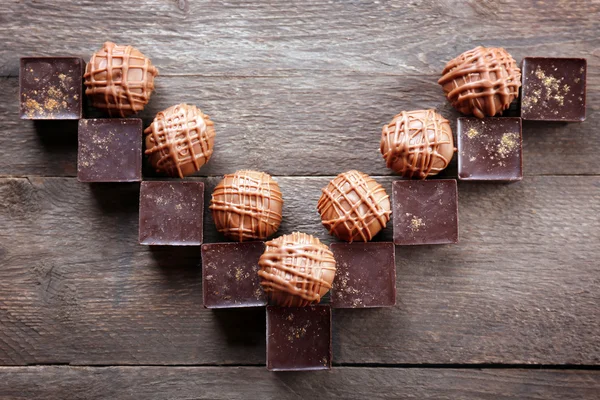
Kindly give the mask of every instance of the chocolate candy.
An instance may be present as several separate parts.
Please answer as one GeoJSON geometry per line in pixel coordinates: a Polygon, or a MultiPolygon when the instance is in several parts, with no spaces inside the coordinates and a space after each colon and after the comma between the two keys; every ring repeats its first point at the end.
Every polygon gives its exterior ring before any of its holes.
{"type": "Polygon", "coordinates": [[[523,59],[523,80],[521,110],[521,117],[525,120],[565,121],[577,122],[584,121],[586,116],[586,80],[587,64],[586,59],[576,58],[548,58],[528,57],[523,59]]]}
{"type": "Polygon", "coordinates": [[[141,183],[140,195],[139,218],[139,238],[140,244],[149,245],[201,245],[203,237],[204,184],[200,182],[184,181],[145,181],[141,183]]]}
{"type": "Polygon", "coordinates": [[[457,185],[456,180],[436,180],[414,181],[393,181],[393,224],[394,230],[393,235],[395,245],[442,244],[458,242],[458,212],[457,185]]]}
{"type": "Polygon", "coordinates": [[[139,51],[131,46],[123,46],[107,41],[100,50],[93,55],[86,68],[85,78],[86,94],[91,100],[93,106],[105,111],[111,116],[125,117],[141,111],[149,101],[151,93],[154,89],[154,79],[158,74],[157,69],[151,64],[150,60],[139,51]]]}
{"type": "Polygon", "coordinates": [[[331,298],[331,304],[333,308],[362,308],[394,306],[396,299],[396,273],[394,244],[390,242],[381,242],[377,243],[334,243],[330,246],[336,260],[336,277],[333,283],[331,298]]]}
{"type": "Polygon", "coordinates": [[[84,64],[83,59],[75,57],[25,57],[20,59],[20,119],[41,120],[80,119],[82,115],[82,79],[84,64]]]}
{"type": "Polygon", "coordinates": [[[522,179],[522,145],[521,118],[508,118],[488,118],[484,119],[472,118],[459,118],[457,125],[458,159],[458,175],[460,180],[483,181],[518,181],[522,179]]]}
{"type": "Polygon", "coordinates": [[[274,234],[281,224],[283,200],[279,185],[266,173],[248,170],[241,170],[233,174],[225,175],[224,179],[216,186],[213,192],[210,207],[217,230],[229,238],[241,242],[251,240],[264,239],[274,234]]]}
{"type": "Polygon", "coordinates": [[[478,118],[490,117],[501,113],[509,107],[512,101],[518,97],[521,83],[521,74],[516,62],[510,54],[503,48],[487,48],[479,46],[474,49],[464,53],[447,63],[438,82],[442,87],[448,99],[454,107],[460,112],[467,115],[473,115],[478,118]]]}
{"type": "Polygon", "coordinates": [[[267,303],[265,294],[259,282],[258,269],[258,261],[265,248],[264,242],[251,242],[249,243],[218,243],[202,245],[203,304],[207,308],[230,308],[263,306],[267,303]]]}
{"type": "Polygon", "coordinates": [[[141,169],[142,159],[142,121],[138,119],[84,119],[79,121],[78,138],[79,145],[78,150],[78,180],[82,182],[130,182],[141,181],[142,177],[141,169]]]}
{"type": "Polygon", "coordinates": [[[380,150],[386,162],[387,167],[403,177],[424,179],[428,176],[435,175],[447,167],[455,151],[452,132],[448,121],[433,110],[414,110],[416,111],[402,112],[395,116],[391,122],[383,127],[380,150]]]}
{"type": "Polygon", "coordinates": [[[266,355],[268,371],[286,371],[321,370],[331,369],[332,356],[331,333],[331,309],[327,304],[309,307],[267,307],[267,348],[266,355]]]}
{"type": "Polygon", "coordinates": [[[335,275],[336,265],[332,252],[315,237],[303,233],[295,232],[277,238],[266,243],[266,249],[259,260],[261,283],[269,299],[269,303],[273,305],[292,307],[302,307],[317,303],[329,291],[335,275]]]}
{"type": "Polygon", "coordinates": [[[391,214],[389,197],[382,186],[369,176],[356,170],[352,170],[339,175],[330,182],[322,191],[322,195],[317,205],[323,224],[328,230],[332,234],[343,240],[351,242],[356,240],[366,242],[372,239],[381,229],[385,228],[391,214]]]}
{"type": "Polygon", "coordinates": [[[197,171],[208,162],[213,152],[215,134],[214,125],[209,116],[205,115],[196,106],[184,104],[177,104],[157,114],[153,122],[144,132],[146,136],[146,153],[149,157],[150,163],[157,172],[173,177],[178,177],[182,178],[197,171]]]}

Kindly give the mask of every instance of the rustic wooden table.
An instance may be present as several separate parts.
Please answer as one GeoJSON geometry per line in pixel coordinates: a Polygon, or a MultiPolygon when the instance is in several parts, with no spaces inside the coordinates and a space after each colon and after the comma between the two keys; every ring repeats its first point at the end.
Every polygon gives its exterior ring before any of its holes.
{"type": "MultiPolygon", "coordinates": [[[[378,1],[345,1],[3,0],[0,6],[0,116],[2,122],[0,166],[0,398],[116,398],[135,399],[173,398],[435,398],[534,399],[599,398],[600,388],[600,292],[600,69],[600,1],[460,1],[456,0],[378,1]],[[137,244],[139,184],[84,184],[76,182],[76,123],[35,123],[18,120],[18,58],[27,55],[77,55],[86,59],[107,40],[136,45],[159,67],[157,90],[142,115],[146,125],[156,112],[178,102],[196,103],[214,119],[218,136],[214,157],[198,177],[207,183],[207,198],[222,174],[249,167],[276,175],[286,197],[282,234],[301,229],[331,243],[315,209],[321,187],[336,174],[354,167],[374,176],[389,189],[394,178],[379,155],[380,127],[402,109],[435,108],[454,122],[456,117],[436,82],[445,61],[479,44],[506,47],[519,62],[526,55],[587,57],[588,61],[588,119],[583,124],[524,123],[524,178],[521,183],[506,185],[459,183],[460,244],[397,248],[397,306],[391,309],[334,310],[334,368],[331,372],[278,374],[265,371],[265,310],[208,311],[202,307],[199,248],[148,248],[137,244]]],[[[205,241],[221,241],[206,213],[205,241]]],[[[391,239],[391,225],[378,240],[391,239]]],[[[443,176],[456,176],[454,163],[443,176]]]]}

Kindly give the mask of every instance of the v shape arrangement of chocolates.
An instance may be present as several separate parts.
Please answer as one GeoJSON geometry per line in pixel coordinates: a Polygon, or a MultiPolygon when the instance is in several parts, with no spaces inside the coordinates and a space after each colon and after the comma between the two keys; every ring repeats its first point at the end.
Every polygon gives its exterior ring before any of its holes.
{"type": "Polygon", "coordinates": [[[525,57],[520,67],[505,49],[477,47],[462,54],[447,63],[438,82],[451,105],[466,117],[458,118],[455,136],[449,121],[433,109],[401,111],[382,128],[380,148],[386,166],[405,179],[393,181],[391,197],[375,179],[357,170],[342,172],[325,186],[316,207],[325,229],[341,241],[326,246],[316,237],[300,232],[276,236],[282,220],[285,195],[271,175],[251,168],[226,175],[213,191],[210,204],[216,230],[232,242],[203,244],[204,183],[181,179],[200,170],[211,158],[217,132],[213,120],[195,105],[176,104],[157,114],[150,126],[144,127],[141,119],[130,117],[147,106],[159,71],[138,49],[108,42],[86,62],[76,57],[27,57],[20,60],[20,118],[40,120],[78,119],[78,179],[82,182],[141,182],[139,208],[139,243],[144,245],[201,246],[203,303],[206,308],[267,307],[267,368],[274,371],[331,369],[332,361],[331,309],[389,307],[396,304],[395,246],[449,244],[458,242],[458,192],[456,179],[427,179],[446,169],[456,153],[459,181],[512,182],[522,180],[522,120],[575,122],[585,120],[586,59],[525,57]],[[393,216],[393,242],[370,242],[388,223],[393,216]],[[84,119],[84,95],[91,105],[111,118],[84,119]],[[159,175],[173,179],[143,180],[142,163],[147,162],[159,175]],[[520,117],[500,116],[512,106],[520,110],[520,117]]]}

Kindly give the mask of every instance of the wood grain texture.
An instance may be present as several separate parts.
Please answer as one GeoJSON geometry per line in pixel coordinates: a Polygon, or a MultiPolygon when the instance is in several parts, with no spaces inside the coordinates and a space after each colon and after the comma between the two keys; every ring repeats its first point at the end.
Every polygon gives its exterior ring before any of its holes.
{"type": "MultiPolygon", "coordinates": [[[[510,185],[459,184],[460,243],[454,246],[397,247],[397,307],[378,310],[334,310],[334,363],[481,363],[600,364],[599,283],[598,245],[600,238],[600,177],[527,177],[523,182],[510,185]]],[[[0,179],[0,227],[0,315],[0,363],[12,365],[39,363],[100,364],[264,364],[264,310],[212,312],[201,307],[200,249],[148,248],[137,244],[137,206],[139,185],[85,185],[72,178],[31,178],[0,179]]],[[[321,189],[331,177],[278,177],[285,201],[281,234],[297,230],[314,234],[329,244],[332,240],[320,223],[316,205],[321,189]]],[[[204,241],[222,241],[207,211],[204,241]]],[[[219,178],[207,178],[206,201],[219,178]]],[[[377,239],[391,240],[391,223],[377,239]]],[[[377,179],[390,191],[392,178],[382,177],[377,179]]]]}

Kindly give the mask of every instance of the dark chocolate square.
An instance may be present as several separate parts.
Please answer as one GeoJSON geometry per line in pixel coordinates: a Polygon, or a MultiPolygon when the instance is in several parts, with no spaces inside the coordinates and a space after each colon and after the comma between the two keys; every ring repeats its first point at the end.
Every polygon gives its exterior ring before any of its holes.
{"type": "Polygon", "coordinates": [[[332,357],[331,334],[331,309],[329,305],[319,305],[304,307],[283,307],[267,306],[267,368],[271,371],[327,370],[331,368],[332,357]]]}
{"type": "Polygon", "coordinates": [[[85,64],[81,58],[73,57],[22,57],[20,61],[20,119],[45,120],[78,119],[82,118],[83,72],[85,64]]]}
{"type": "Polygon", "coordinates": [[[232,308],[265,306],[267,302],[266,296],[260,283],[258,272],[258,261],[265,249],[265,242],[246,242],[242,243],[215,243],[202,245],[203,301],[205,308],[232,308]]]}
{"type": "Polygon", "coordinates": [[[459,118],[457,125],[458,159],[458,176],[460,180],[483,181],[518,181],[522,179],[522,137],[521,118],[459,118]]]}
{"type": "Polygon", "coordinates": [[[394,244],[399,245],[411,245],[456,243],[458,239],[458,209],[457,186],[456,180],[435,180],[401,180],[393,182],[393,228],[394,244]]]}
{"type": "Polygon", "coordinates": [[[139,215],[139,238],[140,244],[149,245],[202,245],[203,233],[204,184],[200,182],[186,181],[145,181],[141,183],[139,215]]]}
{"type": "Polygon", "coordinates": [[[79,121],[78,138],[78,180],[82,182],[138,182],[142,180],[142,119],[84,119],[79,121]]]}
{"type": "Polygon", "coordinates": [[[332,243],[331,248],[336,261],[336,274],[333,284],[331,299],[331,307],[336,308],[365,308],[395,306],[396,296],[396,281],[395,248],[394,244],[390,242],[379,242],[357,243],[332,243]]]}
{"type": "Polygon", "coordinates": [[[586,76],[587,64],[586,59],[576,58],[559,58],[525,57],[522,63],[522,86],[521,117],[525,120],[568,121],[575,122],[584,121],[586,116],[586,76]]]}

